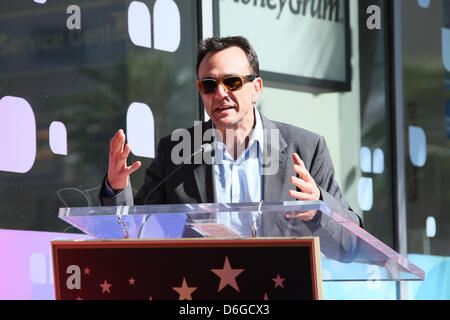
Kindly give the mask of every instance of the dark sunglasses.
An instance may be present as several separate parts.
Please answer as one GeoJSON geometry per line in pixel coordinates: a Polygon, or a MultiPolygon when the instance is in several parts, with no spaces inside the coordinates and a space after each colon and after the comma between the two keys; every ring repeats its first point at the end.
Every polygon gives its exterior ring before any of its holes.
{"type": "Polygon", "coordinates": [[[207,78],[200,80],[196,80],[196,84],[199,90],[203,94],[210,94],[216,91],[218,85],[222,84],[224,88],[228,91],[235,91],[240,89],[246,82],[250,82],[257,78],[253,75],[248,75],[246,76],[228,76],[223,78],[217,79],[211,78],[207,78]]]}

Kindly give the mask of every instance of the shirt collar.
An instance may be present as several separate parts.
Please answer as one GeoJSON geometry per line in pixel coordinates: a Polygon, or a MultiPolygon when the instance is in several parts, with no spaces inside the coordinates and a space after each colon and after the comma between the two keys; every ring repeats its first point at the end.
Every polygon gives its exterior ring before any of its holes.
{"type": "MultiPolygon", "coordinates": [[[[257,108],[253,107],[255,119],[255,126],[251,133],[250,139],[246,150],[249,149],[256,143],[256,147],[259,147],[259,154],[262,155],[263,153],[264,139],[264,135],[262,121],[261,116],[257,108]]],[[[217,141],[215,135],[215,127],[214,122],[212,122],[213,136],[214,141],[213,146],[215,150],[224,150],[225,146],[222,141],[217,141]]]]}

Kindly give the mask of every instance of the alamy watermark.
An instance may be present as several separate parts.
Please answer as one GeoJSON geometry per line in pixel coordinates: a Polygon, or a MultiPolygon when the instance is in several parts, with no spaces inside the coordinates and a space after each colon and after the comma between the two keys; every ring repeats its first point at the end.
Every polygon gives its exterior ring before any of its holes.
{"type": "Polygon", "coordinates": [[[366,21],[366,25],[369,30],[380,30],[381,28],[381,10],[379,6],[375,5],[372,5],[367,8],[366,13],[370,15],[366,21]]]}
{"type": "MultiPolygon", "coordinates": [[[[225,138],[220,130],[212,128],[202,131],[201,121],[194,121],[193,134],[188,129],[178,129],[174,131],[171,136],[171,141],[179,141],[172,149],[171,154],[171,160],[175,165],[186,164],[221,164],[223,160],[223,156],[226,151],[231,155],[240,155],[246,151],[246,143],[228,143],[230,150],[225,149],[224,141],[236,141],[239,134],[239,129],[235,130],[231,129],[225,130],[225,138]],[[211,144],[213,152],[199,152],[206,141],[211,144]],[[224,147],[218,148],[221,144],[224,147]]],[[[279,142],[280,134],[278,129],[263,129],[263,139],[264,143],[263,150],[263,154],[260,158],[263,175],[272,175],[277,174],[279,167],[279,151],[280,147],[279,142]]],[[[252,132],[248,135],[251,136],[252,132]]]]}
{"type": "Polygon", "coordinates": [[[71,15],[66,19],[66,25],[69,30],[75,30],[73,29],[80,30],[81,28],[81,10],[79,6],[77,5],[71,5],[67,7],[66,12],[66,13],[71,15]]]}

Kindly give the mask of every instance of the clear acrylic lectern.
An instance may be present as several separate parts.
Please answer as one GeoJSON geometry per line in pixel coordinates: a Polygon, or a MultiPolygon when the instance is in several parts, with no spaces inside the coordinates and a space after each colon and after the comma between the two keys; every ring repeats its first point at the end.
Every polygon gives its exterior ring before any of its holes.
{"type": "Polygon", "coordinates": [[[403,280],[424,280],[425,272],[341,214],[332,209],[321,201],[291,201],[272,203],[235,203],[229,204],[213,203],[166,205],[60,208],[59,217],[92,237],[99,239],[162,239],[205,238],[256,238],[260,237],[271,238],[279,237],[288,238],[296,238],[306,236],[315,236],[320,238],[322,274],[322,281],[349,281],[382,280],[398,281],[403,280]],[[317,210],[317,215],[311,222],[305,222],[298,218],[290,218],[286,215],[310,210],[317,210]]]}

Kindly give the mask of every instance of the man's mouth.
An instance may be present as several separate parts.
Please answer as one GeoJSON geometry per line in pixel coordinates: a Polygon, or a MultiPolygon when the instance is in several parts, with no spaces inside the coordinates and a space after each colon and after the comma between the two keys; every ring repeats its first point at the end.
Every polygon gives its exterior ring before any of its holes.
{"type": "Polygon", "coordinates": [[[231,109],[235,109],[235,107],[233,106],[224,106],[222,107],[218,107],[214,109],[214,112],[219,112],[231,109]]]}

